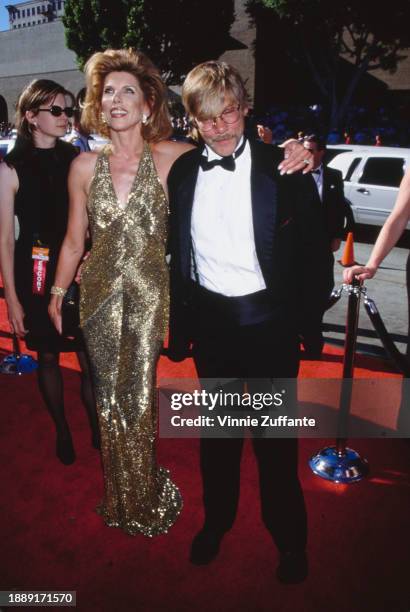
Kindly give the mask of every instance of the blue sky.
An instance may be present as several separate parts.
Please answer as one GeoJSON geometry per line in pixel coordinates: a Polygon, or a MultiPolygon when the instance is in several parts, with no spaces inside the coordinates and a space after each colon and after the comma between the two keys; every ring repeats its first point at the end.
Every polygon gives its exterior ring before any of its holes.
{"type": "Polygon", "coordinates": [[[5,8],[5,6],[12,3],[5,0],[0,0],[0,31],[7,30],[8,28],[8,12],[5,8]]]}

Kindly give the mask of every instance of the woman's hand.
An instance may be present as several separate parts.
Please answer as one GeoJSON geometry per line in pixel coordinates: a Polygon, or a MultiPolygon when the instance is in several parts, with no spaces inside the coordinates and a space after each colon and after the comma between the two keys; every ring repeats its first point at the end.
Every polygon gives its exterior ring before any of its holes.
{"type": "Polygon", "coordinates": [[[278,168],[282,174],[291,174],[296,171],[302,170],[302,173],[305,174],[311,171],[313,167],[313,153],[302,143],[295,139],[289,139],[278,146],[285,149],[284,161],[278,166],[278,168]]]}
{"type": "Polygon", "coordinates": [[[20,303],[17,299],[16,301],[7,301],[7,306],[9,323],[13,333],[19,338],[24,338],[24,337],[28,331],[24,328],[24,312],[20,303]]]}
{"type": "Polygon", "coordinates": [[[48,311],[50,318],[56,329],[61,336],[62,333],[62,315],[61,311],[63,298],[60,296],[52,295],[49,304],[48,311]]]}
{"type": "Polygon", "coordinates": [[[367,266],[360,266],[356,265],[351,267],[347,268],[343,271],[343,279],[346,284],[351,284],[354,278],[360,281],[364,281],[364,280],[373,278],[377,270],[377,267],[367,266]]]}

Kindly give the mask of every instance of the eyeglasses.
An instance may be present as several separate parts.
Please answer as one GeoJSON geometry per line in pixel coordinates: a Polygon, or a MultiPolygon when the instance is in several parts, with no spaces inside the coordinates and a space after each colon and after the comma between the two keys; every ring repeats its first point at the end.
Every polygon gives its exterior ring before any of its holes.
{"type": "Polygon", "coordinates": [[[38,109],[38,111],[49,112],[55,117],[60,117],[63,113],[69,118],[73,117],[74,115],[75,109],[72,107],[67,107],[63,108],[57,105],[54,105],[49,108],[42,108],[38,109]]]}
{"type": "Polygon", "coordinates": [[[195,123],[199,129],[205,132],[210,130],[216,125],[217,119],[221,119],[225,124],[229,125],[233,124],[237,122],[240,116],[240,104],[227,108],[219,115],[212,118],[202,120],[198,119],[195,119],[195,123]]]}

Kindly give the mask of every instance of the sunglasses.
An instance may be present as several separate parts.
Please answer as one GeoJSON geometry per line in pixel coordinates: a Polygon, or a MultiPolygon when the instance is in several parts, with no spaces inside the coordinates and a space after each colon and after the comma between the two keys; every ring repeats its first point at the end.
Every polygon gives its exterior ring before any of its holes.
{"type": "Polygon", "coordinates": [[[49,108],[42,108],[38,109],[38,111],[49,112],[55,117],[59,117],[64,113],[68,118],[72,118],[74,115],[75,109],[72,107],[67,107],[63,108],[57,105],[54,105],[49,108]]]}

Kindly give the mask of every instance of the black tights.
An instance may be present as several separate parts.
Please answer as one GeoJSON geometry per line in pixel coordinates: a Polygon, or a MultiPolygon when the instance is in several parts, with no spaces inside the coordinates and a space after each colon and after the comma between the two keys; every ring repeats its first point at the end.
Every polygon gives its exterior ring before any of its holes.
{"type": "MultiPolygon", "coordinates": [[[[61,369],[59,365],[59,352],[38,352],[38,377],[39,387],[47,408],[54,422],[57,432],[61,435],[67,434],[69,430],[64,411],[63,381],[61,369]]],[[[95,400],[91,378],[90,368],[87,356],[84,352],[78,352],[77,355],[81,370],[81,397],[86,410],[93,436],[93,443],[98,443],[98,422],[95,404],[95,400]]]]}

